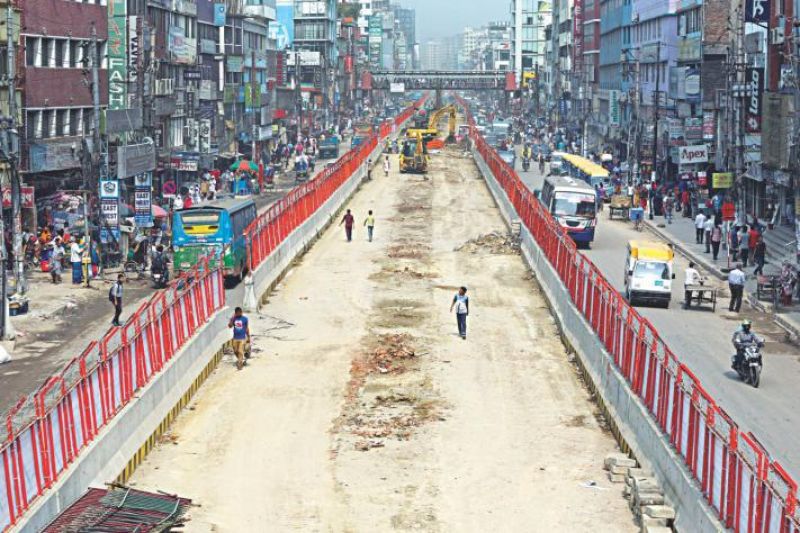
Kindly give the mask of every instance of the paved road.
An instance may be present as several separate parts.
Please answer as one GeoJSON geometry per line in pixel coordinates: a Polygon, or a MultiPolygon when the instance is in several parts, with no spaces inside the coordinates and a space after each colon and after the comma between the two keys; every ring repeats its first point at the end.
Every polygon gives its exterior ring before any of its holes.
{"type": "MultiPolygon", "coordinates": [[[[766,316],[750,308],[738,315],[727,312],[728,301],[724,299],[718,303],[716,315],[709,310],[682,310],[683,272],[688,264],[685,258],[678,256],[676,260],[676,277],[670,309],[638,306],[640,313],[651,321],[679,359],[697,375],[706,390],[729,415],[746,431],[752,431],[772,456],[788,469],[795,479],[800,479],[800,458],[796,444],[800,439],[800,415],[797,384],[800,380],[800,349],[786,342],[784,331],[766,316]],[[735,372],[730,369],[730,357],[733,352],[730,340],[733,331],[744,316],[753,320],[756,332],[766,337],[764,372],[759,390],[741,382],[735,372]]],[[[626,244],[629,239],[638,238],[659,239],[652,234],[635,232],[629,222],[608,220],[606,211],[599,218],[596,240],[586,253],[618,290],[623,290],[623,267],[626,255],[626,244]]],[[[540,189],[543,179],[537,168],[524,174],[519,167],[520,176],[530,189],[540,189]]]]}

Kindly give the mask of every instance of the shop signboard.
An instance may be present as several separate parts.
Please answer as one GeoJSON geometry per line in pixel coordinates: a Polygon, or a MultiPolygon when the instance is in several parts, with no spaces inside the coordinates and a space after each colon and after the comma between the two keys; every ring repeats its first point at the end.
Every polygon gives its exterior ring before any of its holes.
{"type": "Polygon", "coordinates": [[[186,37],[184,28],[176,25],[169,26],[168,39],[168,47],[171,58],[174,63],[187,65],[196,63],[196,56],[197,48],[195,39],[186,37]]]}
{"type": "Polygon", "coordinates": [[[716,172],[712,174],[712,187],[715,189],[733,188],[733,173],[729,172],[716,172]]]}
{"type": "Polygon", "coordinates": [[[703,140],[714,140],[716,127],[715,115],[713,111],[707,111],[703,113],[703,140]]]}
{"type": "Polygon", "coordinates": [[[101,230],[100,234],[101,242],[106,243],[119,239],[119,181],[115,179],[113,180],[103,180],[99,182],[101,225],[101,230]]]}
{"type": "Polygon", "coordinates": [[[108,0],[108,29],[107,52],[108,78],[108,110],[128,108],[128,92],[127,88],[128,80],[128,35],[127,0],[108,0]]]}
{"type": "Polygon", "coordinates": [[[684,120],[684,133],[687,144],[691,144],[698,143],[703,141],[703,119],[699,117],[689,117],[684,120]]]}
{"type": "Polygon", "coordinates": [[[610,124],[615,126],[619,126],[621,122],[620,109],[619,95],[619,91],[615,90],[609,90],[609,113],[610,115],[609,120],[610,124]]]}
{"type": "Polygon", "coordinates": [[[748,133],[757,133],[761,131],[762,106],[762,95],[764,88],[764,67],[748,67],[746,70],[746,78],[745,83],[747,87],[747,96],[745,99],[745,128],[748,133]]]}
{"type": "Polygon", "coordinates": [[[117,149],[118,173],[118,178],[126,178],[156,169],[156,160],[155,147],[153,143],[142,143],[119,146],[117,149]]]}
{"type": "Polygon", "coordinates": [[[224,27],[226,22],[226,3],[214,3],[214,17],[213,21],[215,26],[220,27],[224,27]]]}
{"type": "MultiPolygon", "coordinates": [[[[21,186],[20,190],[21,198],[21,204],[22,208],[34,208],[35,204],[34,187],[30,186],[21,186]]],[[[12,207],[12,192],[10,187],[2,187],[2,205],[4,208],[8,208],[12,207]]]]}
{"type": "Polygon", "coordinates": [[[134,216],[135,224],[139,227],[145,228],[153,226],[152,205],[152,172],[144,172],[134,176],[134,216]]]}
{"type": "Polygon", "coordinates": [[[771,11],[771,0],[745,0],[745,21],[761,25],[768,25],[771,11]]]}
{"type": "Polygon", "coordinates": [[[679,148],[679,161],[681,165],[704,163],[708,162],[708,145],[695,145],[693,146],[684,146],[679,148]]]}

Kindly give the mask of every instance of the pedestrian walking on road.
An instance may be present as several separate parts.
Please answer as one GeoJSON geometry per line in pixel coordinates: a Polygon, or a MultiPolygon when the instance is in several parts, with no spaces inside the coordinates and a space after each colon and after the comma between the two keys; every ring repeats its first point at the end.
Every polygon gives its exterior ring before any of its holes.
{"type": "Polygon", "coordinates": [[[673,214],[674,209],[675,205],[674,200],[670,193],[664,200],[664,217],[668,224],[672,224],[673,214]]]}
{"type": "Polygon", "coordinates": [[[383,167],[385,175],[385,177],[388,177],[390,169],[390,162],[389,157],[390,156],[386,155],[384,161],[383,167]]]}
{"type": "Polygon", "coordinates": [[[82,247],[76,241],[74,237],[71,237],[70,252],[70,260],[72,268],[72,281],[73,285],[79,285],[82,280],[82,247]]]}
{"type": "Polygon", "coordinates": [[[375,222],[375,218],[372,210],[368,210],[368,215],[364,221],[364,225],[367,229],[368,239],[369,242],[372,242],[375,222]]]}
{"type": "Polygon", "coordinates": [[[747,267],[748,262],[749,250],[749,240],[750,238],[747,225],[743,225],[740,230],[737,236],[738,243],[739,247],[739,257],[743,267],[747,267]]]}
{"type": "Polygon", "coordinates": [[[722,230],[719,224],[714,224],[710,236],[711,244],[713,256],[713,260],[717,261],[718,257],[721,243],[722,239],[722,230]]]}
{"type": "Polygon", "coordinates": [[[469,297],[466,296],[467,288],[462,286],[454,297],[450,309],[451,313],[455,308],[458,329],[458,333],[462,339],[466,339],[466,322],[469,311],[469,297]]]}
{"type": "Polygon", "coordinates": [[[763,268],[765,263],[766,247],[763,237],[759,235],[756,245],[754,249],[753,260],[756,265],[753,275],[756,276],[763,273],[763,268]]]}
{"type": "Polygon", "coordinates": [[[711,237],[712,231],[715,227],[714,220],[711,216],[705,220],[703,225],[704,235],[705,249],[705,253],[711,253],[711,237]]]}
{"type": "Polygon", "coordinates": [[[53,248],[51,259],[49,266],[51,276],[53,284],[59,284],[62,280],[62,264],[65,255],[65,251],[60,239],[61,238],[56,238],[53,248]]]}
{"type": "Polygon", "coordinates": [[[742,302],[743,292],[746,276],[742,269],[743,265],[739,263],[729,273],[728,280],[731,297],[729,307],[729,311],[738,313],[740,310],[742,302]]]}
{"type": "Polygon", "coordinates": [[[354,222],[354,218],[352,214],[349,208],[340,223],[340,227],[343,223],[345,225],[345,229],[347,241],[350,242],[352,241],[352,234],[354,222]]]}
{"type": "Polygon", "coordinates": [[[696,269],[694,263],[690,262],[687,269],[685,270],[684,279],[685,298],[684,309],[688,309],[691,303],[692,291],[688,288],[691,286],[701,284],[701,277],[699,273],[696,269]]]}
{"type": "Polygon", "coordinates": [[[123,292],[124,274],[118,274],[117,280],[111,287],[109,291],[109,300],[112,304],[114,306],[115,312],[114,316],[112,320],[112,325],[117,327],[121,326],[119,321],[122,310],[123,300],[123,292]]]}
{"type": "Polygon", "coordinates": [[[234,353],[237,359],[237,369],[241,370],[245,363],[246,354],[250,354],[247,348],[251,341],[249,325],[249,319],[244,315],[241,307],[236,307],[233,317],[229,320],[228,327],[233,329],[233,334],[232,345],[234,353]]]}
{"type": "Polygon", "coordinates": [[[696,231],[696,244],[703,244],[704,232],[704,228],[706,220],[705,214],[701,210],[695,218],[694,224],[696,231]]]}

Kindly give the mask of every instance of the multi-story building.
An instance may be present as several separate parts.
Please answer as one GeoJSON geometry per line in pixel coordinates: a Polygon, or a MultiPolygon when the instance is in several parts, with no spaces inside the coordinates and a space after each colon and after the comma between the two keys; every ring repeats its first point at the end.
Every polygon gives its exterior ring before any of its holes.
{"type": "Polygon", "coordinates": [[[318,123],[326,124],[333,118],[332,109],[335,95],[333,79],[338,61],[336,42],[337,37],[336,28],[337,15],[336,0],[294,0],[294,50],[299,53],[297,59],[300,72],[299,76],[303,98],[310,112],[306,117],[316,116],[318,123]]]}
{"type": "Polygon", "coordinates": [[[551,59],[552,63],[550,81],[551,87],[550,91],[553,101],[549,107],[551,120],[556,125],[561,126],[568,125],[572,116],[570,112],[572,107],[573,87],[577,78],[573,69],[575,51],[573,34],[574,30],[574,0],[555,0],[552,7],[553,17],[552,15],[551,36],[552,43],[551,59]]]}
{"type": "Polygon", "coordinates": [[[600,5],[600,45],[598,63],[598,80],[597,85],[599,100],[599,121],[604,132],[603,139],[605,145],[615,148],[621,158],[626,159],[630,143],[634,140],[630,134],[631,130],[630,126],[636,106],[631,105],[638,94],[634,91],[629,91],[636,79],[636,52],[631,45],[632,0],[601,0],[600,5]]]}
{"type": "Polygon", "coordinates": [[[419,58],[415,56],[414,52],[416,41],[416,13],[414,9],[405,8],[395,4],[392,8],[398,25],[398,30],[404,35],[405,51],[405,58],[400,60],[407,66],[402,70],[409,69],[418,69],[419,58]]]}
{"type": "Polygon", "coordinates": [[[522,81],[524,72],[534,72],[545,65],[546,57],[546,48],[545,44],[547,37],[546,28],[552,24],[552,3],[536,0],[512,0],[511,5],[512,33],[512,52],[514,60],[514,69],[518,82],[522,81]]]}
{"type": "Polygon", "coordinates": [[[105,0],[86,2],[69,2],[61,0],[25,0],[20,19],[20,44],[22,49],[17,66],[19,88],[22,92],[21,113],[23,132],[21,143],[21,174],[26,183],[35,187],[37,195],[46,195],[61,190],[82,188],[84,176],[81,171],[81,152],[95,148],[82,141],[92,137],[95,112],[92,95],[92,76],[88,61],[90,54],[96,59],[99,70],[99,113],[106,108],[109,101],[106,44],[108,36],[108,9],[105,0]]]}

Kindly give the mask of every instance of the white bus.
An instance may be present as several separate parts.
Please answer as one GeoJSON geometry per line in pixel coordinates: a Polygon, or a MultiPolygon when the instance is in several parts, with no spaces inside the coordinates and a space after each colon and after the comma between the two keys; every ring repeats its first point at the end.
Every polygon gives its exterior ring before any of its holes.
{"type": "Polygon", "coordinates": [[[593,240],[597,221],[596,216],[596,194],[594,189],[588,184],[582,180],[566,176],[551,175],[546,177],[539,198],[547,210],[573,239],[578,244],[584,244],[588,247],[593,240]]]}

